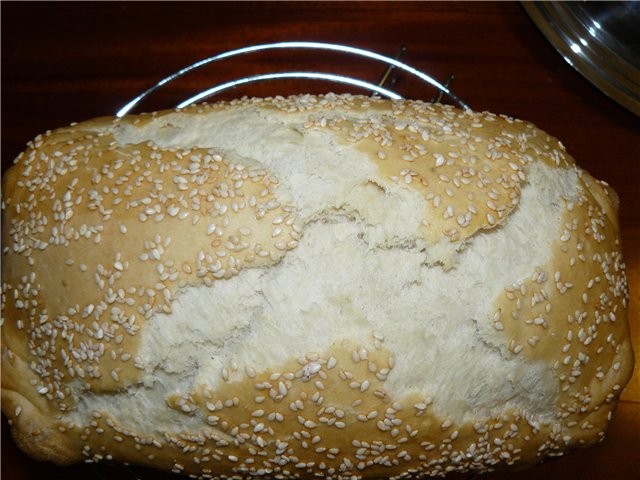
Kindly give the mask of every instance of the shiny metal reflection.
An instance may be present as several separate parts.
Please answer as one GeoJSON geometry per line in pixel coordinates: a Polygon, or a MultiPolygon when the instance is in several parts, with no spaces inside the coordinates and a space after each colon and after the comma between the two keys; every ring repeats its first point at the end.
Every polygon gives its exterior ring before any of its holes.
{"type": "Polygon", "coordinates": [[[128,103],[117,112],[117,117],[122,117],[128,113],[146,97],[161,87],[193,70],[197,69],[205,65],[238,55],[242,55],[267,50],[292,48],[299,49],[309,49],[335,51],[368,58],[386,63],[413,75],[441,91],[461,107],[465,109],[470,109],[470,107],[446,87],[430,76],[398,60],[363,49],[343,45],[317,42],[279,42],[277,43],[255,45],[225,52],[199,61],[184,68],[161,80],[153,86],[140,94],[128,103]]]}
{"type": "Polygon", "coordinates": [[[523,8],[542,32],[568,63],[608,96],[640,117],[640,2],[630,1],[628,2],[522,2],[523,8]]]}
{"type": "Polygon", "coordinates": [[[403,99],[400,95],[377,85],[367,82],[349,77],[318,72],[283,72],[277,73],[258,75],[250,77],[246,77],[215,86],[192,97],[178,104],[176,108],[184,108],[192,104],[221,92],[225,90],[233,88],[239,85],[261,81],[278,79],[297,78],[323,80],[352,85],[371,90],[383,96],[393,99],[403,99]]]}

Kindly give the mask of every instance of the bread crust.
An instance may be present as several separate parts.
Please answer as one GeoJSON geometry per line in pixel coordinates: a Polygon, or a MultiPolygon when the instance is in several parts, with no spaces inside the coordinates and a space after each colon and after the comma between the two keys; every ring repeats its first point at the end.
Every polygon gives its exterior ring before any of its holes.
{"type": "MultiPolygon", "coordinates": [[[[245,100],[146,115],[98,119],[39,135],[3,178],[3,255],[2,406],[19,446],[34,457],[59,463],[111,459],[212,478],[272,475],[281,478],[399,477],[412,474],[443,475],[451,471],[488,471],[507,466],[525,466],[601,440],[621,392],[632,374],[633,360],[626,317],[627,287],[619,237],[617,198],[612,189],[577,167],[560,143],[528,123],[488,113],[463,112],[443,105],[329,95],[245,100]],[[577,195],[563,200],[561,230],[550,233],[548,257],[527,277],[505,287],[501,296],[486,300],[493,317],[479,323],[479,338],[505,358],[544,366],[553,385],[552,409],[542,415],[512,403],[497,404],[487,411],[448,416],[431,405],[448,399],[430,397],[428,392],[396,393],[386,383],[400,357],[374,331],[369,339],[343,338],[321,351],[301,352],[284,362],[223,371],[215,386],[193,385],[156,400],[167,411],[166,424],[140,432],[110,411],[91,408],[82,415],[91,398],[134,395],[147,374],[140,338],[156,316],[172,314],[176,298],[187,291],[228,281],[247,269],[266,270],[279,266],[304,240],[305,230],[319,218],[298,195],[303,186],[284,181],[256,155],[251,159],[226,145],[199,145],[180,136],[201,124],[230,130],[252,124],[261,148],[291,143],[292,152],[311,132],[331,142],[333,151],[344,149],[360,156],[370,170],[366,181],[333,207],[336,215],[361,215],[369,224],[377,221],[375,206],[396,191],[419,197],[422,207],[412,247],[432,253],[433,268],[455,269],[459,253],[478,236],[499,231],[517,209],[535,167],[576,175],[577,195]]],[[[398,233],[385,235],[378,248],[395,248],[408,240],[398,233]]],[[[240,145],[242,137],[224,140],[240,145]]]]}

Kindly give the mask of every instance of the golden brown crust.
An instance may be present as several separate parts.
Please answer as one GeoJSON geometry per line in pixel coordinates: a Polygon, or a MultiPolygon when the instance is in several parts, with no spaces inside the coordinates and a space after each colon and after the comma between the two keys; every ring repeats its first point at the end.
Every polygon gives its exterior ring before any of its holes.
{"type": "Polygon", "coordinates": [[[504,333],[509,341],[508,347],[511,352],[535,360],[555,359],[553,369],[559,380],[561,393],[556,417],[564,426],[563,438],[567,446],[584,442],[585,430],[592,430],[607,422],[605,414],[612,412],[618,396],[630,377],[633,364],[628,325],[626,321],[627,285],[619,242],[617,219],[609,202],[602,204],[606,194],[604,188],[584,171],[580,180],[582,188],[577,202],[567,200],[562,232],[553,245],[553,254],[547,264],[537,267],[528,280],[504,287],[504,295],[497,299],[493,320],[495,329],[504,333]],[[591,418],[601,418],[595,424],[591,418]]]}
{"type": "Polygon", "coordinates": [[[56,381],[49,375],[56,370],[64,377],[79,378],[97,390],[107,391],[121,388],[137,377],[130,352],[135,352],[136,334],[142,319],[158,311],[169,312],[172,299],[179,288],[231,277],[246,265],[259,267],[277,262],[287,249],[296,247],[292,208],[280,204],[273,191],[278,181],[262,169],[231,162],[215,152],[202,149],[161,149],[152,145],[116,145],[111,135],[75,129],[64,129],[47,137],[46,148],[26,151],[21,162],[9,171],[5,194],[8,246],[4,275],[5,289],[11,292],[15,300],[6,305],[7,317],[19,319],[28,302],[35,302],[34,313],[47,312],[32,326],[10,323],[7,338],[20,338],[18,331],[27,328],[31,336],[31,354],[47,373],[42,386],[54,397],[59,391],[67,398],[66,381],[56,381]],[[67,342],[54,354],[38,356],[38,349],[48,350],[54,332],[67,342]],[[271,224],[280,217],[282,234],[277,238],[271,235],[271,224]],[[190,235],[167,235],[188,228],[190,235]],[[30,268],[29,264],[48,266],[44,269],[30,268]],[[25,271],[33,277],[22,281],[25,271]],[[100,247],[100,256],[92,250],[100,247]]]}
{"type": "Polygon", "coordinates": [[[200,431],[184,431],[178,434],[165,432],[162,446],[105,416],[103,412],[94,412],[95,423],[88,434],[86,456],[99,461],[107,450],[114,458],[127,459],[132,449],[138,450],[137,461],[153,467],[182,472],[231,476],[235,474],[301,476],[310,477],[318,473],[331,477],[361,475],[370,478],[386,478],[404,474],[412,469],[438,476],[450,471],[491,470],[495,465],[532,464],[557,449],[552,426],[533,423],[517,411],[502,411],[493,417],[460,424],[434,414],[429,396],[412,395],[398,402],[385,391],[382,371],[393,366],[389,352],[371,345],[356,345],[345,341],[320,355],[311,355],[257,376],[229,384],[213,392],[201,390],[171,398],[169,406],[186,415],[200,414],[207,421],[200,431]],[[369,369],[372,363],[379,365],[378,376],[369,369]],[[354,352],[364,352],[368,357],[354,359],[354,352]],[[305,372],[315,372],[306,378],[305,372]]]}
{"type": "Polygon", "coordinates": [[[64,422],[58,422],[51,414],[50,406],[44,397],[29,395],[37,378],[29,369],[22,357],[13,353],[3,345],[2,350],[2,410],[7,416],[14,439],[20,448],[36,459],[49,461],[59,464],[69,464],[82,460],[81,449],[82,444],[79,438],[68,434],[69,425],[64,422]]]}
{"type": "MultiPolygon", "coordinates": [[[[18,443],[34,456],[62,463],[110,458],[210,477],[256,474],[380,477],[419,472],[438,476],[450,471],[487,471],[502,465],[524,465],[600,440],[633,364],[626,320],[627,289],[618,236],[617,199],[611,189],[581,172],[579,202],[566,201],[563,232],[554,240],[551,258],[520,285],[505,285],[504,297],[495,299],[494,342],[508,354],[550,364],[561,390],[552,420],[541,423],[517,409],[498,408],[492,416],[452,420],[432,412],[428,395],[395,398],[384,388],[395,358],[375,337],[370,345],[354,344],[348,339],[324,352],[268,367],[266,373],[247,372],[245,378],[211,391],[201,388],[167,397],[167,408],[186,416],[202,418],[202,429],[177,434],[159,425],[155,435],[136,431],[97,409],[86,424],[73,424],[67,415],[77,407],[73,395],[83,391],[108,395],[124,391],[138,380],[137,356],[141,331],[155,314],[171,312],[173,300],[184,288],[226,280],[245,268],[265,268],[277,263],[300,241],[304,227],[297,224],[296,205],[286,205],[278,179],[263,167],[217,149],[161,147],[150,142],[123,145],[116,142],[113,131],[126,125],[142,127],[172,111],[120,119],[102,118],[65,128],[35,139],[4,178],[2,408],[12,422],[18,443]]],[[[377,168],[381,190],[397,184],[416,191],[427,201],[421,235],[429,245],[445,240],[459,245],[480,231],[497,229],[518,206],[530,163],[540,163],[560,171],[576,167],[559,142],[529,124],[488,113],[471,113],[420,102],[392,102],[349,96],[256,99],[192,108],[183,115],[198,116],[221,110],[260,111],[302,119],[299,128],[333,132],[337,141],[355,145],[377,168]]]]}
{"type": "Polygon", "coordinates": [[[559,143],[545,135],[530,124],[489,113],[469,114],[453,108],[417,102],[398,102],[390,106],[373,103],[355,106],[354,110],[378,111],[380,116],[353,119],[335,114],[331,108],[319,108],[306,127],[330,129],[346,141],[355,143],[376,162],[384,182],[403,183],[417,190],[427,201],[423,235],[428,242],[436,243],[444,237],[453,242],[464,241],[479,230],[489,230],[499,225],[519,203],[521,188],[526,181],[526,166],[534,160],[558,168],[566,168],[574,163],[565,156],[559,143]]]}

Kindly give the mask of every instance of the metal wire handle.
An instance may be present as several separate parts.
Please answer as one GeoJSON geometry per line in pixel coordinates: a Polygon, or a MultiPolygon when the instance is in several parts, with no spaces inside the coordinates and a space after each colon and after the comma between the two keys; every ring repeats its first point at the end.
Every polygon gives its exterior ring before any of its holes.
{"type": "Polygon", "coordinates": [[[393,99],[401,99],[401,96],[389,90],[377,85],[372,84],[368,82],[340,75],[317,72],[284,72],[277,73],[258,75],[250,77],[246,77],[229,82],[213,87],[194,96],[178,104],[176,108],[183,108],[228,89],[233,88],[239,85],[249,83],[266,80],[293,78],[299,78],[325,80],[357,86],[370,89],[386,97],[393,99]]]}
{"type": "MultiPolygon", "coordinates": [[[[447,87],[428,75],[398,60],[363,49],[344,45],[316,42],[280,42],[250,46],[225,52],[202,60],[185,67],[163,79],[136,97],[119,110],[115,116],[122,117],[127,114],[145,98],[156,90],[189,72],[211,63],[236,56],[260,51],[289,48],[310,49],[334,51],[356,55],[380,61],[418,77],[426,83],[436,88],[465,110],[470,110],[469,106],[457,96],[447,87]]],[[[237,79],[211,88],[180,103],[177,108],[183,108],[198,101],[239,85],[258,81],[287,78],[302,78],[326,80],[358,86],[366,88],[392,99],[401,99],[401,96],[379,85],[356,79],[331,73],[315,72],[279,72],[237,79]]]]}

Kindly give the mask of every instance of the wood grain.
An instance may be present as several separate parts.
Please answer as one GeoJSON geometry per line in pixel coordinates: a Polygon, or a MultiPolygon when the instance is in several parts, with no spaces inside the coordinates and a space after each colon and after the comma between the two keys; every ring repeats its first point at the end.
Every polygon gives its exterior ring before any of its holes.
{"type": "MultiPolygon", "coordinates": [[[[640,182],[640,119],[608,99],[563,61],[516,3],[358,2],[303,2],[299,3],[239,2],[99,2],[93,3],[69,2],[23,3],[5,2],[2,6],[2,162],[3,172],[29,139],[46,130],[93,117],[113,114],[127,101],[168,74],[192,62],[223,51],[252,44],[289,40],[311,40],[350,44],[392,56],[403,43],[409,49],[404,61],[441,79],[454,72],[453,90],[476,110],[489,110],[529,120],[561,140],[582,167],[611,184],[621,197],[620,219],[630,287],[630,322],[636,351],[640,353],[640,203],[637,199],[640,182]]],[[[490,479],[529,478],[565,479],[636,478],[640,477],[640,363],[636,362],[636,370],[604,443],[527,471],[485,477],[490,479]]],[[[272,52],[262,56],[242,57],[204,69],[173,84],[141,105],[145,111],[168,107],[196,91],[239,76],[296,68],[349,74],[376,82],[384,69],[378,64],[352,60],[340,55],[313,55],[291,52],[272,52]]],[[[61,468],[32,461],[15,448],[3,418],[2,439],[2,477],[8,479],[65,478],[132,478],[119,467],[104,467],[99,474],[84,465],[61,468]]],[[[227,96],[311,93],[342,89],[332,85],[280,81],[235,91],[227,96]]],[[[419,82],[403,74],[395,89],[406,97],[428,99],[435,93],[419,82]]],[[[175,478],[154,472],[153,478],[175,478]]]]}

